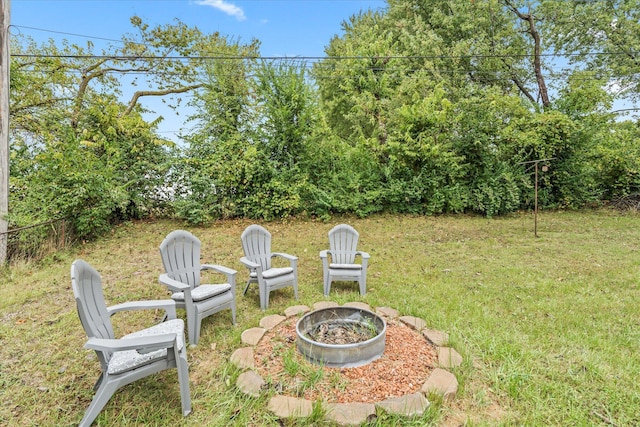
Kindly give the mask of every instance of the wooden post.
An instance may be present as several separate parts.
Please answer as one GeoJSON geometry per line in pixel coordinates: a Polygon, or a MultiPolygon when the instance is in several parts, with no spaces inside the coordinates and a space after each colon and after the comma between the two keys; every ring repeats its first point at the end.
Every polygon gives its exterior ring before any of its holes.
{"type": "MultiPolygon", "coordinates": [[[[532,161],[520,162],[519,164],[525,165],[534,163],[535,172],[534,175],[534,236],[538,237],[537,231],[538,215],[538,164],[541,162],[548,162],[556,158],[547,158],[545,159],[534,160],[532,161]]],[[[549,169],[547,166],[543,164],[542,171],[545,172],[549,169]]]]}
{"type": "Polygon", "coordinates": [[[537,226],[538,204],[538,161],[536,161],[535,164],[535,190],[534,221],[534,236],[538,238],[537,230],[537,226]]]}
{"type": "Polygon", "coordinates": [[[0,264],[4,264],[7,258],[8,228],[8,223],[6,219],[8,212],[9,180],[9,97],[10,83],[9,79],[10,63],[9,33],[10,17],[10,0],[0,0],[0,264]]]}

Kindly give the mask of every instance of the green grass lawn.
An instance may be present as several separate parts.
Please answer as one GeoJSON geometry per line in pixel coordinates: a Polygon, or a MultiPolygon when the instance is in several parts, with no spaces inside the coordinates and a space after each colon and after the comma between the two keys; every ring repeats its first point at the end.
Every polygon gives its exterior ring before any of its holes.
{"type": "MultiPolygon", "coordinates": [[[[430,327],[450,333],[450,343],[464,356],[464,365],[454,370],[461,385],[453,403],[434,402],[433,409],[419,419],[407,420],[380,414],[374,425],[511,425],[544,426],[640,425],[640,218],[637,214],[601,210],[580,212],[545,212],[538,216],[538,238],[533,235],[533,215],[525,213],[494,219],[465,216],[439,217],[378,216],[365,219],[335,218],[329,223],[307,220],[265,223],[273,236],[273,250],[299,255],[300,305],[322,301],[322,272],[318,252],[328,246],[327,233],[334,224],[347,221],[361,233],[359,248],[371,253],[367,295],[361,299],[356,285],[333,284],[330,299],[337,302],[363,301],[374,307],[385,306],[425,320],[430,327]]],[[[241,293],[248,274],[238,260],[242,255],[240,234],[250,221],[221,221],[203,229],[168,221],[130,223],[120,226],[109,237],[55,254],[38,263],[18,263],[2,270],[0,289],[0,424],[20,426],[77,425],[93,396],[92,387],[100,371],[95,354],[82,348],[86,338],[78,319],[69,278],[70,263],[78,257],[88,261],[101,273],[108,305],[131,300],[168,297],[157,279],[162,270],[158,247],[164,236],[177,227],[188,229],[203,241],[203,262],[226,265],[238,270],[238,326],[231,326],[230,310],[204,319],[199,346],[188,349],[193,413],[182,419],[176,370],[168,370],[118,390],[96,421],[96,425],[254,425],[324,425],[318,415],[307,420],[280,422],[265,409],[268,396],[248,398],[233,386],[240,370],[228,362],[230,354],[241,345],[240,332],[257,325],[262,316],[255,284],[244,298],[241,293]]],[[[157,312],[112,318],[119,334],[153,322],[157,312]]],[[[295,302],[290,288],[272,293],[268,314],[280,313],[295,302]]]]}

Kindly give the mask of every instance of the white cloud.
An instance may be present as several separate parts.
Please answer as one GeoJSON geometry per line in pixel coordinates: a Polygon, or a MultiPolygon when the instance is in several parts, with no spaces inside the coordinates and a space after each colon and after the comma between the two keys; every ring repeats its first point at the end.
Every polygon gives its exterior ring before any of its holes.
{"type": "Polygon", "coordinates": [[[199,5],[210,6],[219,10],[231,16],[235,16],[237,20],[242,21],[246,19],[244,12],[241,8],[235,5],[224,0],[199,0],[195,3],[199,5]]]}

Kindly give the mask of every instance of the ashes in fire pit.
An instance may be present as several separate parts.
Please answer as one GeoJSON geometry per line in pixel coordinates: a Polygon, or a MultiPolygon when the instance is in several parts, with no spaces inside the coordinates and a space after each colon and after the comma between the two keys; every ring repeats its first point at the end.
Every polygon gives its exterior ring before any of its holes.
{"type": "Polygon", "coordinates": [[[368,363],[380,357],[384,353],[386,326],[384,320],[379,316],[367,310],[351,307],[335,307],[318,310],[301,317],[296,326],[298,349],[309,361],[331,367],[357,367],[368,363]]]}
{"type": "Polygon", "coordinates": [[[320,323],[307,332],[307,336],[314,341],[327,344],[353,344],[369,340],[375,337],[379,333],[373,324],[374,323],[362,322],[346,319],[340,319],[336,320],[328,320],[320,323]]]}

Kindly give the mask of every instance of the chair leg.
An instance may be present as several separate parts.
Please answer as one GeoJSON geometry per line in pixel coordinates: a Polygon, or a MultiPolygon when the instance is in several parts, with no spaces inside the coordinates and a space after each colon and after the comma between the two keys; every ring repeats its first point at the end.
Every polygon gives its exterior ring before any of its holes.
{"type": "Polygon", "coordinates": [[[93,391],[96,392],[100,386],[102,382],[104,377],[104,373],[101,373],[99,377],[93,387],[93,391]]]}
{"type": "Polygon", "coordinates": [[[194,329],[194,333],[195,335],[193,343],[193,345],[197,345],[199,341],[200,334],[202,321],[200,314],[199,313],[196,317],[196,325],[194,329]]]}
{"type": "Polygon", "coordinates": [[[235,301],[231,303],[232,319],[232,324],[235,325],[236,325],[236,306],[235,301]]]}
{"type": "Polygon", "coordinates": [[[324,296],[328,297],[330,292],[331,283],[331,279],[328,275],[325,280],[324,287],[324,296]]]}
{"type": "Polygon", "coordinates": [[[118,388],[117,382],[104,382],[103,380],[90,405],[87,409],[78,427],[89,427],[97,417],[107,403],[118,388]]]}
{"type": "Polygon", "coordinates": [[[251,283],[251,278],[249,278],[249,280],[247,282],[243,292],[243,296],[246,295],[246,294],[251,283]]]}
{"type": "Polygon", "coordinates": [[[198,315],[195,311],[195,308],[187,311],[187,318],[188,340],[190,345],[197,345],[199,337],[200,322],[198,320],[198,315]]]}
{"type": "Polygon", "coordinates": [[[361,277],[358,282],[359,282],[359,285],[360,293],[363,297],[366,293],[366,277],[361,277]]]}
{"type": "Polygon", "coordinates": [[[328,296],[327,282],[328,282],[328,271],[325,269],[327,268],[323,266],[323,294],[326,296],[328,296]]]}
{"type": "Polygon", "coordinates": [[[182,412],[185,417],[191,413],[191,404],[189,380],[187,357],[186,352],[183,347],[183,351],[178,352],[176,348],[176,368],[177,366],[179,384],[181,397],[182,412]]]}
{"type": "Polygon", "coordinates": [[[268,306],[268,297],[269,292],[266,283],[258,281],[260,305],[262,311],[265,311],[268,306]]]}

